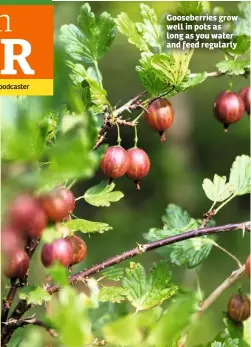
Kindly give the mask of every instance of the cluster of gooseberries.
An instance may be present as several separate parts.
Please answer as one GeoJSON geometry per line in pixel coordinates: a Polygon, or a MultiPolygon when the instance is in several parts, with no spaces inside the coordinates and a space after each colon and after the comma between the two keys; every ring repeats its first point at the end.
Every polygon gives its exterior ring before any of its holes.
{"type": "MultiPolygon", "coordinates": [[[[52,191],[36,196],[30,193],[23,193],[19,195],[12,201],[8,210],[8,224],[3,228],[2,235],[2,248],[4,256],[4,272],[5,276],[12,279],[23,278],[26,274],[29,268],[29,258],[28,254],[32,241],[40,239],[48,223],[55,223],[60,230],[59,223],[70,219],[75,206],[75,198],[72,192],[68,189],[64,187],[57,187],[52,191]]],[[[64,266],[68,267],[78,263],[83,260],[86,254],[86,244],[82,239],[74,235],[70,235],[68,228],[64,227],[64,236],[62,232],[62,238],[55,240],[51,243],[44,245],[41,252],[41,260],[44,266],[48,267],[57,261],[64,266]]]]}
{"type": "MultiPolygon", "coordinates": [[[[103,172],[110,180],[110,182],[114,179],[121,177],[125,175],[130,179],[134,181],[137,189],[140,189],[139,181],[148,174],[150,167],[150,160],[146,152],[136,146],[127,150],[126,150],[119,145],[115,146],[112,146],[107,149],[101,162],[101,168],[103,172]]],[[[165,131],[172,125],[174,118],[174,111],[171,104],[167,99],[159,98],[151,102],[144,115],[144,117],[149,127],[156,131],[160,134],[160,140],[165,142],[165,131]]]]}
{"type": "Polygon", "coordinates": [[[216,98],[214,104],[214,112],[215,116],[224,126],[225,131],[227,131],[228,127],[232,124],[237,122],[243,117],[245,110],[250,117],[250,106],[251,92],[250,87],[245,87],[238,93],[230,91],[224,91],[219,94],[216,98]]]}

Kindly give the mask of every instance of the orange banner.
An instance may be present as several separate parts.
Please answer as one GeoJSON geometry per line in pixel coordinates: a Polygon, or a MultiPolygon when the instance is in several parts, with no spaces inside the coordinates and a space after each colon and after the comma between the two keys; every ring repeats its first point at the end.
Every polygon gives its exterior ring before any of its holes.
{"type": "MultiPolygon", "coordinates": [[[[53,77],[53,5],[4,5],[0,7],[0,83],[6,84],[8,80],[17,79],[25,84],[25,80],[39,80],[44,79],[52,81],[53,77]]],[[[1,89],[0,94],[8,95],[8,89],[1,89]]],[[[51,95],[51,86],[48,91],[48,95],[51,95]]],[[[19,95],[19,89],[16,89],[16,95],[19,95]]],[[[12,89],[11,96],[15,92],[12,89]]],[[[27,95],[29,95],[29,89],[27,89],[27,95]]],[[[46,91],[42,94],[46,96],[46,91]]]]}

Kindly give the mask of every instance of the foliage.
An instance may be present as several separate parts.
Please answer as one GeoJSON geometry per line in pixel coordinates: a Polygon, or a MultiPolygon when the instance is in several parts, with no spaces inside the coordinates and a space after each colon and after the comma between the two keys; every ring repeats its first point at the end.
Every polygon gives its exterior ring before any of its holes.
{"type": "MultiPolygon", "coordinates": [[[[107,131],[120,121],[128,122],[126,118],[115,118],[115,108],[109,98],[100,68],[100,61],[112,46],[116,31],[125,36],[129,42],[139,50],[139,59],[136,65],[136,71],[146,93],[133,104],[130,102],[124,106],[126,110],[141,108],[145,109],[153,99],[178,94],[197,86],[207,80],[209,74],[205,71],[196,73],[190,72],[191,60],[196,53],[192,50],[184,51],[166,51],[163,26],[154,9],[144,3],[139,5],[141,21],[135,23],[125,11],[113,18],[107,11],[95,16],[89,4],[83,4],[76,25],[68,24],[61,27],[59,38],[65,53],[57,55],[57,63],[63,65],[67,72],[57,79],[56,94],[63,94],[62,99],[31,97],[17,98],[13,97],[3,98],[4,113],[2,120],[3,197],[7,204],[20,192],[33,192],[35,196],[41,192],[49,191],[59,185],[70,187],[93,178],[96,174],[104,151],[103,147],[93,150],[101,133],[100,128],[110,115],[109,121],[101,130],[107,131]]],[[[77,289],[69,284],[70,270],[57,262],[41,273],[47,279],[43,285],[38,276],[29,276],[29,285],[20,281],[17,297],[33,307],[42,306],[41,324],[57,332],[56,344],[71,347],[103,345],[136,347],[176,347],[197,322],[199,307],[204,294],[198,284],[197,289],[185,288],[177,276],[173,282],[172,275],[178,266],[200,269],[211,253],[213,246],[225,250],[217,244],[215,236],[199,236],[193,232],[204,226],[215,226],[216,222],[210,218],[216,216],[221,209],[234,198],[250,193],[250,156],[238,155],[232,165],[228,177],[214,174],[212,179],[204,178],[200,195],[204,192],[212,205],[205,216],[201,210],[200,218],[191,217],[189,213],[176,204],[168,203],[161,220],[162,226],[151,229],[142,236],[149,242],[157,242],[166,238],[176,239],[190,233],[187,239],[164,246],[160,244],[155,249],[160,256],[148,269],[150,264],[137,261],[119,265],[113,265],[131,257],[124,252],[115,259],[107,259],[96,272],[102,271],[98,279],[84,277],[81,272],[73,275],[72,279],[80,284],[77,289]],[[52,296],[50,290],[54,284],[60,286],[59,294],[52,296]]],[[[123,243],[116,220],[118,213],[128,213],[124,204],[124,191],[115,190],[115,182],[102,181],[84,189],[76,199],[79,204],[76,210],[82,209],[85,220],[72,214],[70,220],[48,224],[41,237],[40,244],[49,243],[63,236],[59,227],[68,227],[70,235],[80,231],[82,237],[105,233],[115,227],[110,221],[99,222],[101,207],[110,207],[113,214],[118,243],[123,243]],[[84,203],[91,206],[87,213],[84,208],[84,203]]],[[[225,59],[217,62],[216,67],[219,72],[228,75],[247,75],[250,71],[250,62],[246,57],[250,44],[249,9],[247,4],[241,3],[239,7],[239,19],[232,31],[237,47],[235,51],[225,50],[225,59]]],[[[247,323],[237,325],[224,317],[224,330],[207,342],[210,347],[248,347],[247,323]]],[[[45,346],[43,336],[35,326],[16,330],[8,346],[45,346]]],[[[178,15],[214,13],[208,1],[181,1],[176,8],[178,15]]],[[[133,256],[145,253],[146,246],[137,243],[136,252],[131,250],[133,256]]],[[[137,218],[137,202],[132,201],[136,214],[131,218],[137,218]]],[[[95,239],[103,247],[102,234],[95,239]]],[[[32,267],[37,260],[36,253],[32,260],[32,267]]],[[[135,145],[137,141],[137,131],[135,131],[135,145]]],[[[140,114],[134,121],[140,121],[140,114]]],[[[121,135],[118,130],[118,144],[121,135]]],[[[115,251],[117,244],[112,245],[115,251]]]]}

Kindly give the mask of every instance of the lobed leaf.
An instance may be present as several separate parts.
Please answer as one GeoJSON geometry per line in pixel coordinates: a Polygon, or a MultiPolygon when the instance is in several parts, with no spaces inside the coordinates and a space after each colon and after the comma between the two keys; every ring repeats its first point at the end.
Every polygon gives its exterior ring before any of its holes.
{"type": "Polygon", "coordinates": [[[72,232],[79,231],[83,233],[93,233],[97,232],[102,233],[104,232],[113,229],[109,225],[105,223],[95,222],[90,221],[83,219],[73,219],[73,220],[66,222],[64,225],[69,228],[72,232]]]}
{"type": "Polygon", "coordinates": [[[32,285],[28,285],[20,289],[19,294],[19,298],[22,300],[27,300],[27,304],[37,305],[41,305],[45,302],[46,302],[50,301],[52,297],[46,290],[39,286],[32,285]]]}
{"type": "Polygon", "coordinates": [[[92,63],[102,58],[103,56],[111,45],[115,36],[115,30],[114,32],[115,24],[113,18],[108,13],[104,12],[97,19],[91,10],[90,5],[87,3],[82,6],[77,20],[78,26],[71,24],[62,26],[60,32],[60,40],[62,43],[66,52],[74,59],[86,63],[92,63]]]}
{"type": "Polygon", "coordinates": [[[188,68],[190,60],[193,54],[193,49],[188,51],[177,51],[167,54],[161,53],[163,54],[157,54],[153,55],[151,59],[151,63],[152,67],[156,70],[156,73],[161,80],[166,83],[170,83],[174,86],[178,86],[185,78],[188,73],[188,68]]]}
{"type": "Polygon", "coordinates": [[[239,347],[239,341],[238,339],[234,339],[228,338],[223,342],[214,341],[211,345],[211,347],[239,347]]]}
{"type": "MultiPolygon", "coordinates": [[[[204,236],[189,239],[162,247],[156,250],[160,254],[171,261],[171,263],[178,266],[185,265],[189,268],[192,268],[199,265],[209,255],[213,245],[213,237],[204,236]]],[[[189,230],[198,229],[201,223],[201,220],[196,220],[190,217],[187,212],[183,210],[179,207],[173,204],[169,204],[162,219],[166,225],[161,229],[154,228],[150,229],[148,233],[143,236],[150,242],[173,236],[178,235],[189,230]]]]}
{"type": "Polygon", "coordinates": [[[191,218],[186,211],[183,210],[178,206],[174,204],[169,204],[165,211],[165,215],[162,216],[162,221],[166,224],[169,229],[176,228],[183,228],[183,227],[188,225],[191,219],[191,218]]]}
{"type": "Polygon", "coordinates": [[[232,165],[230,172],[229,183],[233,186],[235,191],[235,195],[240,195],[249,194],[251,191],[251,175],[250,170],[251,160],[250,156],[246,155],[240,155],[242,156],[237,156],[233,164],[232,165]]]}
{"type": "Polygon", "coordinates": [[[120,200],[124,195],[122,192],[118,191],[114,191],[112,190],[116,187],[114,183],[109,184],[108,181],[103,181],[98,185],[94,186],[88,189],[83,196],[86,202],[94,206],[103,207],[105,206],[108,207],[110,206],[111,202],[115,202],[120,200]]]}
{"type": "Polygon", "coordinates": [[[53,325],[57,328],[60,333],[60,339],[62,344],[69,347],[76,347],[91,343],[93,340],[90,323],[88,319],[88,306],[86,303],[88,299],[84,293],[79,293],[75,291],[72,287],[68,286],[61,289],[58,294],[57,299],[52,301],[52,307],[50,316],[50,320],[53,325]]]}
{"type": "Polygon", "coordinates": [[[183,81],[177,86],[183,91],[187,89],[192,88],[205,81],[207,77],[207,72],[197,73],[194,77],[190,77],[188,74],[186,79],[186,76],[183,81]]]}
{"type": "Polygon", "coordinates": [[[47,273],[51,276],[53,281],[54,281],[61,286],[65,286],[68,285],[68,270],[61,264],[57,261],[51,266],[47,268],[47,273]]]}
{"type": "Polygon", "coordinates": [[[234,188],[233,187],[230,183],[226,183],[226,177],[224,176],[218,176],[216,173],[214,176],[214,180],[212,181],[209,179],[204,179],[203,183],[202,185],[206,195],[211,201],[216,202],[221,202],[225,200],[231,196],[234,192],[234,188]]]}
{"type": "Polygon", "coordinates": [[[138,73],[140,79],[145,89],[149,92],[152,97],[156,97],[162,94],[168,94],[168,91],[174,89],[169,84],[165,82],[157,75],[155,70],[152,66],[151,62],[151,58],[153,54],[149,52],[147,53],[145,52],[141,54],[140,65],[136,66],[136,70],[138,73]]]}
{"type": "Polygon", "coordinates": [[[111,267],[103,271],[102,272],[102,277],[104,277],[109,280],[115,281],[119,281],[123,276],[125,269],[123,268],[111,267]]]}
{"type": "Polygon", "coordinates": [[[100,85],[97,79],[97,76],[93,73],[93,69],[89,68],[86,70],[84,66],[78,63],[73,63],[67,60],[67,65],[71,68],[71,72],[70,76],[73,82],[84,94],[84,99],[87,104],[93,103],[100,108],[100,112],[103,111],[103,105],[109,105],[109,101],[107,99],[107,93],[105,89],[100,85]]]}
{"type": "Polygon", "coordinates": [[[136,23],[136,26],[139,32],[142,36],[145,41],[149,46],[157,48],[161,51],[162,40],[161,27],[160,25],[156,14],[155,11],[148,6],[144,4],[140,4],[141,14],[141,18],[142,16],[143,23],[136,23]]]}
{"type": "Polygon", "coordinates": [[[147,44],[144,38],[140,34],[136,25],[129,17],[126,13],[122,12],[124,13],[119,14],[115,20],[115,22],[119,31],[128,38],[128,42],[134,45],[142,51],[146,51],[145,52],[149,51],[148,45],[147,44]]]}
{"type": "Polygon", "coordinates": [[[178,345],[178,340],[181,334],[184,330],[191,323],[193,315],[197,310],[197,305],[199,304],[198,299],[195,295],[183,295],[176,300],[161,317],[158,322],[154,325],[152,330],[149,335],[147,341],[151,346],[162,347],[167,347],[167,341],[171,343],[172,342],[176,341],[175,346],[178,345]],[[177,319],[174,318],[177,317],[177,319]]]}
{"type": "Polygon", "coordinates": [[[125,300],[128,293],[127,289],[120,287],[110,286],[112,287],[103,286],[105,287],[102,287],[99,293],[99,301],[104,302],[120,303],[120,302],[125,300]]]}
{"type": "Polygon", "coordinates": [[[223,60],[216,64],[216,66],[219,72],[224,73],[226,73],[230,75],[240,75],[245,74],[247,70],[250,70],[250,61],[248,60],[223,60]]]}
{"type": "Polygon", "coordinates": [[[171,278],[171,274],[165,262],[161,262],[158,264],[154,264],[150,275],[147,276],[144,269],[142,265],[138,263],[134,267],[127,269],[123,278],[122,283],[123,286],[128,292],[127,298],[136,309],[138,311],[148,309],[155,306],[160,305],[161,303],[175,294],[178,288],[170,282],[171,278]]]}

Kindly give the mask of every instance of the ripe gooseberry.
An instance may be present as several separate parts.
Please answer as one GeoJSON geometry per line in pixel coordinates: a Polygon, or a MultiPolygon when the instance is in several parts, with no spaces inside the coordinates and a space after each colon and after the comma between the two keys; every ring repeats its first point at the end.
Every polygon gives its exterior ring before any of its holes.
{"type": "Polygon", "coordinates": [[[240,120],[244,113],[245,107],[244,103],[241,97],[237,94],[231,91],[224,91],[217,96],[214,103],[214,113],[216,118],[224,125],[225,130],[226,132],[229,126],[229,125],[237,122],[240,120]]]}
{"type": "Polygon", "coordinates": [[[246,87],[242,88],[240,92],[239,93],[239,94],[242,99],[244,103],[246,112],[247,112],[249,116],[250,114],[250,103],[251,95],[251,91],[250,87],[246,87]]]}
{"type": "Polygon", "coordinates": [[[70,265],[78,264],[80,262],[86,257],[87,248],[85,243],[80,237],[73,235],[66,237],[66,239],[70,244],[72,248],[73,254],[72,261],[70,265]]]}
{"type": "Polygon", "coordinates": [[[231,319],[236,322],[242,322],[249,318],[250,314],[250,300],[247,295],[244,295],[240,294],[238,295],[234,295],[229,299],[228,306],[228,314],[231,319]]]}
{"type": "Polygon", "coordinates": [[[49,244],[45,244],[42,249],[41,254],[41,260],[44,266],[47,267],[51,266],[56,260],[64,266],[67,267],[71,264],[72,260],[73,253],[71,245],[64,239],[58,239],[49,244]]]}
{"type": "Polygon", "coordinates": [[[140,189],[139,181],[148,174],[150,167],[150,160],[148,156],[145,151],[139,148],[135,147],[136,148],[132,148],[127,151],[129,160],[129,163],[128,168],[126,173],[127,177],[135,182],[137,190],[138,189],[140,189]]]}
{"type": "Polygon", "coordinates": [[[106,151],[101,162],[101,168],[103,172],[106,176],[110,178],[110,182],[113,179],[118,178],[124,175],[126,172],[128,168],[128,155],[126,150],[120,146],[110,146],[106,151]]]}
{"type": "Polygon", "coordinates": [[[165,141],[165,130],[166,130],[172,125],[174,118],[174,112],[173,108],[171,104],[167,99],[163,98],[159,98],[152,101],[144,115],[144,119],[145,119],[150,128],[159,132],[161,142],[165,141]]]}
{"type": "Polygon", "coordinates": [[[4,253],[9,253],[14,252],[18,249],[24,248],[24,241],[22,235],[18,230],[11,226],[5,226],[2,231],[1,234],[1,248],[4,253]]]}
{"type": "Polygon", "coordinates": [[[245,267],[246,273],[247,273],[250,278],[251,276],[250,275],[251,271],[250,264],[250,255],[249,255],[246,260],[245,267]]]}
{"type": "Polygon", "coordinates": [[[59,187],[54,190],[48,193],[46,193],[40,196],[39,200],[41,206],[44,210],[49,219],[55,222],[60,221],[61,221],[69,216],[72,212],[75,206],[75,198],[71,191],[66,188],[62,187],[59,187]]]}
{"type": "Polygon", "coordinates": [[[43,230],[46,226],[47,222],[47,218],[45,213],[39,205],[37,200],[32,196],[28,194],[21,194],[13,201],[10,207],[9,214],[11,222],[17,230],[22,232],[26,235],[32,237],[40,237],[43,230]]]}
{"type": "Polygon", "coordinates": [[[7,258],[6,261],[4,271],[5,276],[12,279],[24,277],[28,270],[30,261],[28,256],[26,252],[25,251],[20,249],[16,249],[15,252],[7,252],[6,254],[7,258]]]}

